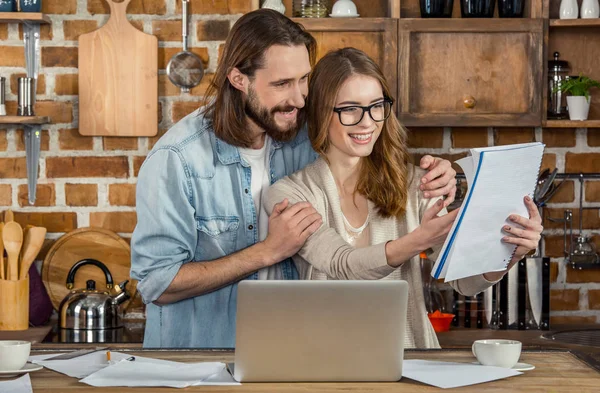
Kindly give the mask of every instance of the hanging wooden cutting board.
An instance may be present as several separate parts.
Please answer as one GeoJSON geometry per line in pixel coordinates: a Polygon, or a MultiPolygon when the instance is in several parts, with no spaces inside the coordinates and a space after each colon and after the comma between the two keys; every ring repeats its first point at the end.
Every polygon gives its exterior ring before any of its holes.
{"type": "Polygon", "coordinates": [[[93,32],[81,35],[79,39],[79,133],[88,136],[155,136],[158,130],[158,42],[157,37],[139,31],[127,20],[126,9],[131,0],[118,3],[113,0],[106,0],[110,8],[110,17],[107,23],[93,32]]]}
{"type": "MultiPolygon", "coordinates": [[[[125,280],[130,280],[126,287],[132,298],[121,306],[122,311],[126,309],[131,311],[143,308],[140,295],[134,296],[136,292],[137,281],[130,279],[130,248],[127,242],[114,232],[100,228],[88,227],[74,230],[64,235],[55,242],[45,257],[42,267],[42,280],[54,307],[58,311],[61,301],[69,294],[70,290],[66,288],[66,280],[71,267],[77,262],[83,259],[95,259],[105,264],[112,276],[115,285],[125,280]]],[[[98,267],[91,265],[86,265],[77,270],[74,283],[74,289],[86,288],[86,280],[95,280],[97,290],[106,290],[106,281],[104,273],[98,267]]],[[[112,294],[112,290],[108,290],[112,294]]]]}

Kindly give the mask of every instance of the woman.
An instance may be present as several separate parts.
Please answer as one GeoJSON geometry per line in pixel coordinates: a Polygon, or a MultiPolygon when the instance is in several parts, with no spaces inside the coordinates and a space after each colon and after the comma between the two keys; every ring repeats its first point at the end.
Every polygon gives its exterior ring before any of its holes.
{"type": "MultiPolygon", "coordinates": [[[[459,209],[447,214],[440,198],[425,199],[419,189],[419,182],[425,171],[410,164],[406,144],[406,132],[393,113],[390,89],[380,69],[365,53],[353,48],[347,48],[326,54],[315,67],[311,77],[307,102],[308,126],[311,143],[320,156],[314,163],[275,184],[269,189],[266,209],[270,212],[276,202],[286,199],[291,203],[309,201],[321,215],[324,222],[293,258],[302,279],[318,280],[333,279],[405,279],[410,285],[405,347],[438,348],[439,343],[427,316],[422,289],[423,283],[419,266],[419,252],[426,250],[437,254],[452,226],[459,209]]],[[[502,241],[518,246],[509,268],[537,244],[542,230],[541,219],[533,202],[526,197],[530,218],[514,217],[516,228],[503,227],[507,235],[502,241]]],[[[464,295],[474,295],[498,281],[505,272],[492,272],[451,282],[452,287],[464,295]]]]}

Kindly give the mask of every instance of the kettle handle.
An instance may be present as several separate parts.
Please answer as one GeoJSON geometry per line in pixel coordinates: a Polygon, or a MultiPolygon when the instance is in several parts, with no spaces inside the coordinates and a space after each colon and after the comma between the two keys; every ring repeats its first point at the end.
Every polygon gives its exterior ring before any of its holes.
{"type": "Polygon", "coordinates": [[[107,267],[101,262],[97,260],[93,259],[84,259],[75,263],[71,268],[68,274],[66,282],[66,286],[68,289],[72,289],[74,285],[75,275],[79,268],[85,265],[92,265],[96,266],[101,269],[104,273],[106,278],[106,286],[109,290],[113,288],[113,279],[111,274],[107,267]]]}

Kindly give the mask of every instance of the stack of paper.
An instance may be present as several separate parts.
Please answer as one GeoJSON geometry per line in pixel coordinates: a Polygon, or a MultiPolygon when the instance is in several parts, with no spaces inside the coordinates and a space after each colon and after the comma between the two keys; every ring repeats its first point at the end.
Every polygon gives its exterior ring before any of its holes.
{"type": "Polygon", "coordinates": [[[462,167],[467,180],[468,190],[453,226],[444,244],[432,271],[432,275],[437,279],[444,278],[446,282],[489,272],[505,270],[517,246],[502,242],[501,238],[507,234],[502,231],[504,225],[516,225],[506,219],[512,214],[530,217],[523,199],[526,195],[533,196],[544,150],[543,143],[522,144],[470,149],[471,156],[455,161],[462,167]]]}

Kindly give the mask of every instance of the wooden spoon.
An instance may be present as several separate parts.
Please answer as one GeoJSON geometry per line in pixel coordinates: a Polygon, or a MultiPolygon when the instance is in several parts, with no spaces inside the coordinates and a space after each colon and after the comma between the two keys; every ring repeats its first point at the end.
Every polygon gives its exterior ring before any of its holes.
{"type": "Polygon", "coordinates": [[[2,237],[2,233],[4,225],[4,223],[0,221],[0,279],[4,279],[5,278],[4,257],[4,245],[2,237]]]}
{"type": "Polygon", "coordinates": [[[42,246],[46,235],[46,228],[42,227],[31,227],[26,230],[23,243],[21,260],[19,278],[20,280],[24,279],[27,275],[31,265],[34,261],[42,246]]]}
{"type": "Polygon", "coordinates": [[[21,226],[17,223],[13,221],[5,223],[2,233],[3,240],[5,249],[6,249],[8,257],[7,278],[11,280],[18,280],[18,266],[19,256],[23,240],[23,234],[21,226]]]}
{"type": "Polygon", "coordinates": [[[5,211],[4,216],[4,222],[6,223],[14,221],[14,216],[13,212],[9,209],[5,211]]]}

